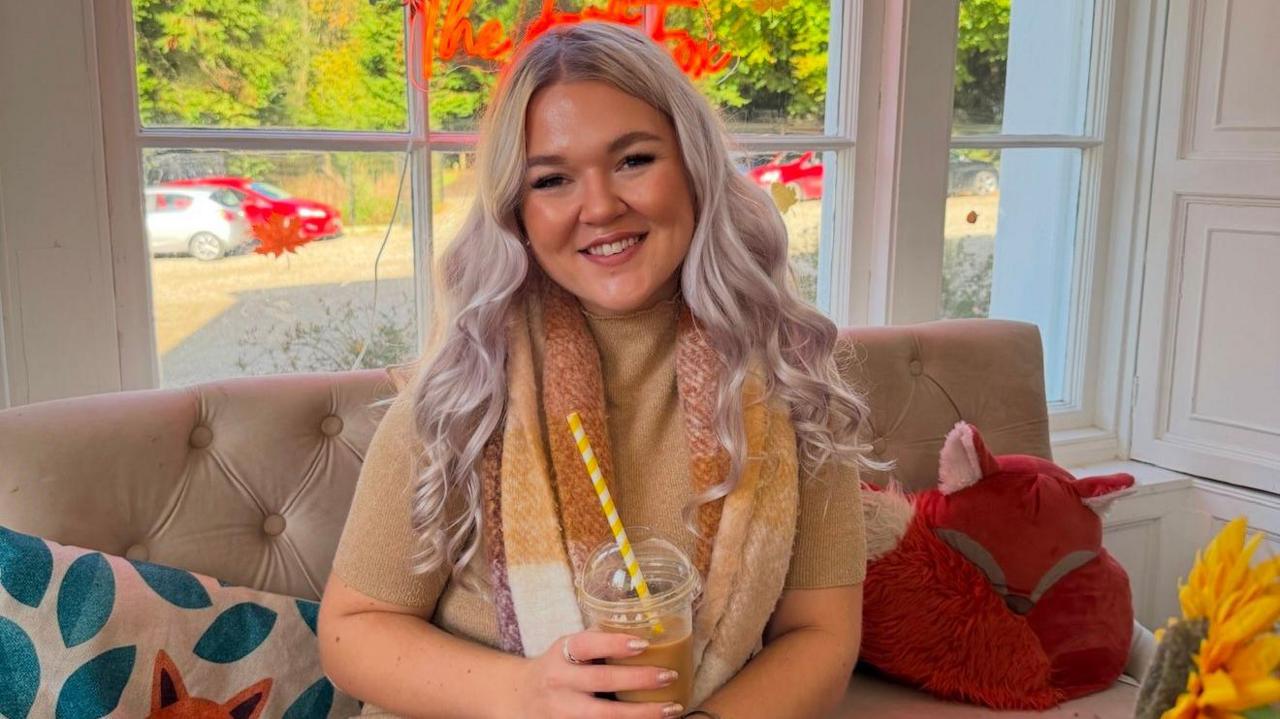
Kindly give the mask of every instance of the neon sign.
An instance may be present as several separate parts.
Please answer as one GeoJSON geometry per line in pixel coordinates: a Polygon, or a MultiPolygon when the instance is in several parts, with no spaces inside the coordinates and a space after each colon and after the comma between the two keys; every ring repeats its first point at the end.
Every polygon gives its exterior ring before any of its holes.
{"type": "MultiPolygon", "coordinates": [[[[604,21],[640,28],[654,41],[667,49],[683,72],[695,79],[720,71],[728,65],[732,57],[713,41],[694,38],[688,31],[666,27],[666,12],[671,7],[700,8],[700,0],[609,0],[604,7],[588,7],[577,13],[558,11],[553,0],[542,0],[541,13],[527,25],[519,46],[529,43],[554,26],[580,23],[584,21],[604,21]]],[[[485,20],[477,29],[469,17],[475,0],[449,0],[441,13],[442,0],[402,0],[410,11],[412,41],[421,59],[421,77],[414,77],[415,85],[424,90],[431,76],[434,59],[449,60],[461,53],[474,58],[506,64],[517,46],[511,33],[496,19],[485,20]]]]}

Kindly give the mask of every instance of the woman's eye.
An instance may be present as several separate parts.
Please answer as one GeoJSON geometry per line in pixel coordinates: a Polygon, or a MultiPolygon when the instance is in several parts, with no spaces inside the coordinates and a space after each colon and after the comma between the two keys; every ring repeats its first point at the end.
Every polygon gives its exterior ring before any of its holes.
{"type": "Polygon", "coordinates": [[[622,165],[624,167],[631,168],[651,164],[655,158],[653,154],[633,154],[624,158],[622,165]]]}
{"type": "Polygon", "coordinates": [[[535,180],[531,185],[534,190],[556,187],[562,184],[564,180],[563,176],[555,175],[541,177],[535,180]]]}

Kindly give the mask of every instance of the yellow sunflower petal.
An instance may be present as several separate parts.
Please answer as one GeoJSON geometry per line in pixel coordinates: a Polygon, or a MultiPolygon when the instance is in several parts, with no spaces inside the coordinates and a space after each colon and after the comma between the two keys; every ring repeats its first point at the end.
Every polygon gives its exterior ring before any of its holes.
{"type": "Polygon", "coordinates": [[[1236,685],[1237,695],[1236,700],[1220,703],[1221,708],[1234,711],[1242,711],[1271,704],[1280,700],[1280,678],[1272,677],[1268,677],[1255,681],[1236,685]]]}
{"type": "Polygon", "coordinates": [[[1179,696],[1174,706],[1163,713],[1160,719],[1196,719],[1198,712],[1194,696],[1185,692],[1179,696]]]}
{"type": "Polygon", "coordinates": [[[1221,624],[1219,636],[1223,641],[1237,644],[1275,625],[1280,618],[1280,596],[1269,595],[1253,600],[1221,624]]]}
{"type": "Polygon", "coordinates": [[[1226,706],[1235,702],[1239,696],[1235,685],[1231,677],[1225,671],[1216,671],[1203,676],[1204,689],[1198,698],[1197,705],[1202,708],[1213,706],[1226,706]]]}
{"type": "Polygon", "coordinates": [[[1273,634],[1264,634],[1245,645],[1226,661],[1226,665],[1232,676],[1249,680],[1265,677],[1273,673],[1280,662],[1280,636],[1273,634]]]}

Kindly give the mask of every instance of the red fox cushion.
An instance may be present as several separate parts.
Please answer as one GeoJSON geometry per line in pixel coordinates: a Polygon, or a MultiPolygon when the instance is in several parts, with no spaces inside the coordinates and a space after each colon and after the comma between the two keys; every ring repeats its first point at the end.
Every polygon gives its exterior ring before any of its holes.
{"type": "Polygon", "coordinates": [[[914,495],[868,487],[864,495],[870,565],[865,586],[863,659],[881,671],[942,697],[1004,709],[1046,709],[1068,699],[1106,688],[1122,673],[1134,627],[1128,575],[1101,545],[1101,515],[1112,501],[1132,488],[1133,476],[1122,474],[1077,479],[1050,461],[1023,455],[992,456],[975,427],[961,422],[948,434],[941,453],[939,487],[914,495]]]}

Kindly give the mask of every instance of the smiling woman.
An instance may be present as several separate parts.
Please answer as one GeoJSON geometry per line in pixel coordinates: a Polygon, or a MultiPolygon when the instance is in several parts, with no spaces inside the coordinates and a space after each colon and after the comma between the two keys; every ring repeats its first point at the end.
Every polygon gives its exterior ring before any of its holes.
{"type": "MultiPolygon", "coordinates": [[[[366,703],[366,712],[466,714],[482,704],[496,716],[672,718],[697,705],[694,715],[808,717],[826,714],[840,700],[857,654],[865,550],[856,470],[864,452],[855,439],[865,408],[835,371],[835,326],[800,298],[789,279],[786,228],[771,196],[736,167],[718,117],[664,50],[635,30],[599,22],[554,28],[520,52],[499,85],[483,125],[472,208],[441,262],[442,336],[388,412],[369,451],[322,605],[319,636],[327,675],[366,703]],[[625,525],[650,527],[705,578],[691,633],[652,646],[639,637],[584,627],[575,588],[593,549],[612,535],[601,502],[625,525]],[[598,499],[564,418],[578,414],[611,495],[598,499]],[[615,704],[600,694],[659,699],[615,704]]],[[[668,606],[659,582],[653,606],[668,606]]]]}
{"type": "Polygon", "coordinates": [[[678,282],[677,271],[688,252],[694,224],[693,198],[672,122],[648,104],[604,82],[572,82],[548,86],[531,98],[527,119],[528,185],[518,215],[535,259],[552,280],[579,298],[587,309],[602,314],[621,314],[651,307],[658,300],[674,296],[678,282]],[[601,107],[614,108],[614,112],[599,113],[601,107]]]}

